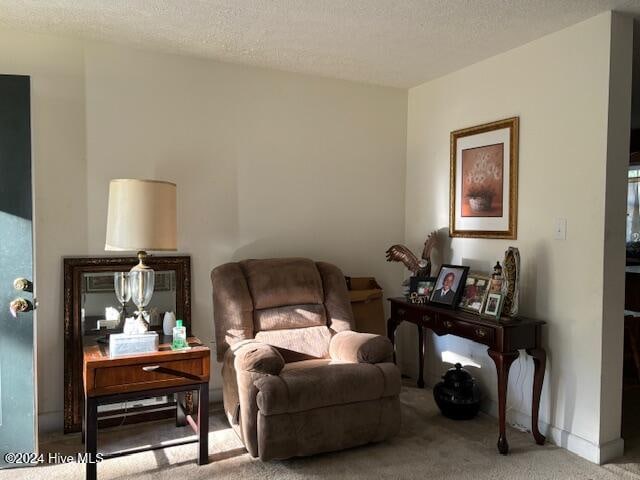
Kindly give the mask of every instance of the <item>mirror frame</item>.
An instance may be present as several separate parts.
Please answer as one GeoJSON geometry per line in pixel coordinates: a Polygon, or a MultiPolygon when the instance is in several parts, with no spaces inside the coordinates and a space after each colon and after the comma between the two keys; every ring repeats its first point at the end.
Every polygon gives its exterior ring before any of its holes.
{"type": "MultiPolygon", "coordinates": [[[[83,352],[81,316],[82,274],[109,271],[128,271],[139,262],[137,257],[63,257],[64,285],[63,301],[64,305],[64,433],[81,432],[82,416],[84,405],[82,373],[83,352]]],[[[176,281],[176,317],[182,319],[187,330],[187,335],[191,335],[191,256],[149,256],[145,262],[156,271],[175,271],[176,281]]],[[[133,416],[130,423],[159,418],[150,411],[147,415],[143,413],[133,416]]],[[[168,411],[167,417],[175,415],[175,412],[168,411]]],[[[120,424],[120,419],[115,418],[116,422],[120,424]]]]}

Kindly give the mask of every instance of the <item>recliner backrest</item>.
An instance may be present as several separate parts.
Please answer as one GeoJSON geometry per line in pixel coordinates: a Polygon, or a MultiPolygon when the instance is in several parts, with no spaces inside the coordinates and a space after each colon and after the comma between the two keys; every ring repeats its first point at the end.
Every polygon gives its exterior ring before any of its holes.
{"type": "Polygon", "coordinates": [[[272,345],[279,349],[288,362],[308,358],[328,358],[329,341],[335,332],[352,329],[354,321],[345,280],[341,271],[333,265],[302,258],[283,258],[281,259],[247,260],[235,263],[228,263],[215,268],[210,276],[212,280],[217,351],[217,359],[221,360],[229,346],[238,341],[253,338],[272,345]]]}

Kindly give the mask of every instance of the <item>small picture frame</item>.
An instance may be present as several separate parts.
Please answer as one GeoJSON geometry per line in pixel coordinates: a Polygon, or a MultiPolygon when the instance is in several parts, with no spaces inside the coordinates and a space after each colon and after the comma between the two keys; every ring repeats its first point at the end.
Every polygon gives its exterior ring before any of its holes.
{"type": "Polygon", "coordinates": [[[488,292],[491,293],[495,293],[497,294],[502,293],[503,283],[503,279],[501,278],[491,278],[489,287],[488,292]]]}
{"type": "Polygon", "coordinates": [[[436,277],[426,277],[414,276],[410,278],[410,299],[411,303],[426,303],[435,287],[436,281],[436,277]]]}
{"type": "Polygon", "coordinates": [[[488,275],[473,273],[469,273],[466,279],[465,285],[460,303],[460,308],[471,313],[481,314],[489,289],[491,279],[488,275]]]}
{"type": "Polygon", "coordinates": [[[441,266],[436,282],[435,287],[432,292],[430,298],[430,302],[436,304],[452,308],[456,307],[462,295],[466,281],[469,267],[456,265],[445,265],[441,266]]]}
{"type": "Polygon", "coordinates": [[[106,273],[102,273],[89,274],[85,274],[84,277],[85,283],[84,288],[84,292],[89,293],[103,293],[114,292],[114,276],[112,272],[106,273]]]}
{"type": "Polygon", "coordinates": [[[504,295],[500,293],[488,293],[487,298],[485,304],[483,308],[482,316],[493,319],[498,320],[500,319],[503,305],[504,301],[504,295]]]}

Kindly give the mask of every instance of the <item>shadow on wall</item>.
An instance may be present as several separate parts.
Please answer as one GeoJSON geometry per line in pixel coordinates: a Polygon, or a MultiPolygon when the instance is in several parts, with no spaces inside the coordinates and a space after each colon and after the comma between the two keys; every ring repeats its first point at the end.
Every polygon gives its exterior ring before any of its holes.
{"type": "MultiPolygon", "coordinates": [[[[557,402],[553,401],[561,381],[564,396],[560,445],[566,445],[569,431],[573,431],[576,397],[576,375],[559,377],[551,375],[553,364],[553,349],[549,347],[550,329],[554,327],[548,322],[546,328],[542,328],[542,345],[546,346],[547,359],[540,410],[541,416],[547,411],[549,424],[557,424],[557,402]]],[[[522,266],[522,273],[520,281],[520,291],[524,293],[520,298],[520,312],[544,319],[547,315],[548,306],[542,312],[538,312],[539,285],[544,285],[549,283],[550,264],[548,246],[543,242],[538,242],[531,254],[527,256],[528,261],[522,266]]],[[[571,342],[563,342],[563,354],[568,355],[567,359],[573,357],[571,342]]],[[[548,288],[545,299],[547,305],[552,301],[556,293],[548,288]]],[[[543,432],[547,435],[551,432],[543,432]]]]}
{"type": "Polygon", "coordinates": [[[449,235],[449,231],[448,226],[437,230],[437,246],[432,255],[432,276],[436,276],[440,265],[450,263],[453,256],[451,245],[452,239],[449,235]]]}
{"type": "Polygon", "coordinates": [[[347,274],[347,267],[354,261],[345,253],[346,249],[340,249],[341,242],[336,239],[328,238],[318,243],[319,232],[297,230],[284,232],[280,235],[262,237],[244,245],[235,250],[230,261],[239,261],[247,259],[298,257],[309,258],[315,261],[327,261],[336,265],[347,274]]]}

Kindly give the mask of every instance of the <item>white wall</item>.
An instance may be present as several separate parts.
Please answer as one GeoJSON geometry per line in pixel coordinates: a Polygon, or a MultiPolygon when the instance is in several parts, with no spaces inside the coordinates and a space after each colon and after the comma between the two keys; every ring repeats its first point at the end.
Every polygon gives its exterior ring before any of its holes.
{"type": "MultiPolygon", "coordinates": [[[[299,255],[337,263],[347,275],[375,275],[388,293],[397,293],[402,273],[384,260],[384,249],[403,238],[407,91],[156,53],[105,44],[5,31],[0,33],[0,73],[22,73],[33,76],[34,159],[36,182],[36,236],[39,307],[39,401],[41,430],[61,428],[63,403],[62,255],[103,255],[108,181],[119,176],[172,180],[178,184],[179,253],[192,254],[193,329],[204,342],[214,341],[209,270],[222,263],[243,258],[299,255]]],[[[213,398],[219,397],[220,367],[213,364],[212,387],[213,398]]]]}
{"type": "MultiPolygon", "coordinates": [[[[626,181],[622,169],[607,169],[611,14],[606,13],[508,52],[409,90],[406,205],[406,242],[417,250],[429,230],[448,228],[449,196],[449,133],[454,130],[513,116],[520,116],[520,151],[518,240],[450,239],[443,233],[441,259],[488,272],[510,244],[519,248],[522,260],[521,297],[522,314],[547,320],[543,342],[549,355],[542,399],[541,420],[554,441],[596,462],[602,460],[600,448],[608,443],[609,455],[621,452],[619,403],[609,402],[611,418],[617,418],[617,428],[612,428],[602,437],[600,427],[604,275],[609,287],[620,286],[624,264],[611,263],[608,273],[604,271],[605,225],[605,188],[626,181]],[[557,217],[567,218],[567,241],[553,240],[554,222],[557,217]],[[621,177],[604,182],[608,171],[621,177]]],[[[445,336],[432,338],[426,362],[429,382],[435,382],[448,365],[441,361],[442,352],[451,351],[464,356],[481,368],[469,367],[484,386],[485,408],[495,414],[497,404],[495,367],[481,345],[445,336]]],[[[511,422],[529,425],[533,362],[522,353],[511,369],[507,414],[511,422]]],[[[613,327],[612,343],[621,335],[622,303],[610,302],[613,327]]],[[[610,244],[622,249],[617,224],[612,224],[610,244]]],[[[629,99],[627,99],[626,123],[615,123],[628,137],[629,99]]],[[[414,356],[402,359],[408,369],[415,368],[414,356]]],[[[619,21],[619,30],[628,33],[632,23],[619,21]]]]}

